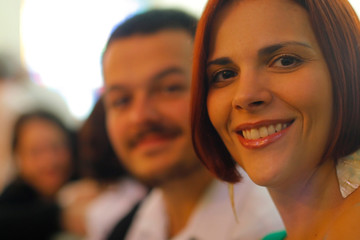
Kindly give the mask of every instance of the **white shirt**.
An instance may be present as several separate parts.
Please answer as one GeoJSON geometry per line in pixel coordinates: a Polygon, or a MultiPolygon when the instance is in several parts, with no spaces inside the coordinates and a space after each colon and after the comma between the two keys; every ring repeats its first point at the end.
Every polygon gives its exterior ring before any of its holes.
{"type": "MultiPolygon", "coordinates": [[[[227,183],[216,180],[210,186],[190,218],[185,228],[176,236],[170,240],[249,240],[260,239],[268,233],[271,232],[284,229],[281,219],[265,187],[256,186],[248,177],[245,173],[242,173],[243,179],[240,183],[235,184],[234,191],[236,210],[239,222],[237,223],[234,216],[228,191],[228,187],[227,183]]],[[[132,225],[125,240],[167,240],[167,215],[165,211],[161,189],[154,189],[143,203],[136,214],[132,225]]]]}
{"type": "Polygon", "coordinates": [[[128,178],[124,178],[109,188],[92,202],[88,209],[86,226],[87,230],[87,240],[102,240],[106,238],[121,218],[125,216],[132,208],[132,207],[146,195],[147,189],[143,185],[132,179],[128,178]]]}

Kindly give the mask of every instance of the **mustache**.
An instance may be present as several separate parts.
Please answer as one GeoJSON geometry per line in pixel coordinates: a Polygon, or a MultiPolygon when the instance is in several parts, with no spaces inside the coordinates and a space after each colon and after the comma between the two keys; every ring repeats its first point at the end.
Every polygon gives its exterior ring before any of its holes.
{"type": "Polygon", "coordinates": [[[129,139],[128,143],[128,147],[132,148],[136,147],[139,143],[140,142],[149,135],[156,135],[162,137],[169,138],[178,136],[182,134],[183,132],[182,128],[174,124],[169,124],[159,123],[151,122],[153,123],[148,123],[140,128],[135,134],[134,136],[129,139]]]}

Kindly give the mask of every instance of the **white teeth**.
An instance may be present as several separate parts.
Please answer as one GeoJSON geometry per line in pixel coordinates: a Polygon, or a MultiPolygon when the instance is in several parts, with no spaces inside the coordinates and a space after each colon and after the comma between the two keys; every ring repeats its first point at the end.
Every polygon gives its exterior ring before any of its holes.
{"type": "Polygon", "coordinates": [[[251,139],[251,131],[250,130],[246,130],[246,132],[248,139],[251,139]]]}
{"type": "Polygon", "coordinates": [[[275,127],[273,125],[269,125],[271,126],[268,126],[268,134],[270,135],[275,133],[275,127]]]}
{"type": "Polygon", "coordinates": [[[246,130],[244,131],[242,131],[244,138],[247,139],[249,138],[246,130]]]}
{"type": "Polygon", "coordinates": [[[282,125],[283,124],[280,123],[276,124],[275,128],[276,132],[279,132],[282,128],[283,130],[282,125]]]}
{"type": "Polygon", "coordinates": [[[260,138],[260,134],[258,129],[251,129],[251,139],[256,139],[260,138]]]}
{"type": "Polygon", "coordinates": [[[280,131],[288,127],[288,124],[283,124],[279,123],[275,125],[264,126],[257,129],[256,128],[244,130],[242,132],[244,138],[250,140],[255,140],[261,138],[263,138],[280,131]]]}
{"type": "Polygon", "coordinates": [[[260,130],[260,137],[265,137],[269,135],[268,132],[267,128],[266,127],[262,127],[258,130],[260,130]]]}

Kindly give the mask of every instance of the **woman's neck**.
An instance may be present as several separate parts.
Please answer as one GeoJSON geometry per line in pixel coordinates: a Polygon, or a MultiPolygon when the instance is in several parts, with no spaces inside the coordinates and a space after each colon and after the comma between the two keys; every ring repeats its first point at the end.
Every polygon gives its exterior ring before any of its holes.
{"type": "Polygon", "coordinates": [[[334,215],[338,213],[339,209],[343,203],[343,199],[340,192],[336,172],[335,163],[331,160],[327,160],[317,167],[312,174],[300,180],[298,180],[286,186],[269,188],[269,192],[283,219],[289,239],[322,239],[322,236],[327,232],[330,225],[334,218],[334,215]]]}

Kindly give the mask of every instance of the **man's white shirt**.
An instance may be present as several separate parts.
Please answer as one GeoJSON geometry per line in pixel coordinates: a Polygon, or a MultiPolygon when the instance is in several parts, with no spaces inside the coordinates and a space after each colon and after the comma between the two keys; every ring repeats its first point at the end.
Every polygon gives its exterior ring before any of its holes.
{"type": "MultiPolygon", "coordinates": [[[[281,219],[270,197],[266,188],[255,185],[243,171],[242,174],[243,178],[241,182],[234,185],[234,193],[236,210],[238,218],[238,222],[236,222],[229,195],[228,184],[217,180],[213,181],[197,206],[184,229],[170,240],[253,240],[260,239],[270,232],[284,229],[281,219]]],[[[165,240],[169,239],[167,234],[168,222],[166,211],[164,205],[162,193],[161,189],[154,189],[144,201],[135,216],[133,222],[125,240],[165,240]]]]}

